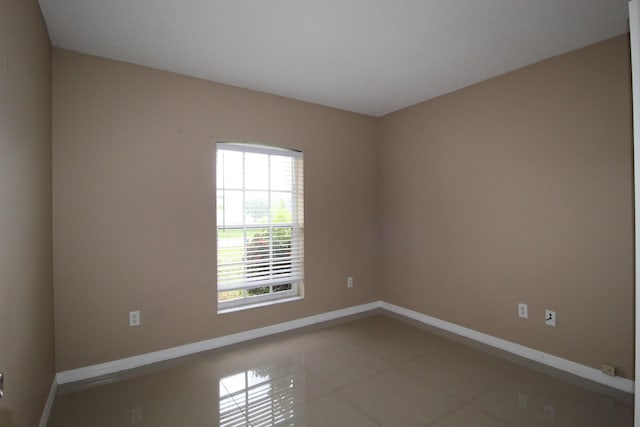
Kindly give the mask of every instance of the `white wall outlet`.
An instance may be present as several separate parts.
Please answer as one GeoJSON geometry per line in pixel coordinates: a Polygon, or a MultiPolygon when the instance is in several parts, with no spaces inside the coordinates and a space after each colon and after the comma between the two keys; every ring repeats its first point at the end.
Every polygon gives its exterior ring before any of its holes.
{"type": "Polygon", "coordinates": [[[555,327],[556,325],[556,312],[551,310],[546,309],[545,312],[545,323],[547,326],[551,326],[555,327]]]}
{"type": "Polygon", "coordinates": [[[136,326],[140,325],[140,310],[135,310],[137,311],[133,311],[129,312],[129,326],[136,326]]]}
{"type": "Polygon", "coordinates": [[[524,394],[520,393],[518,393],[518,397],[517,401],[519,407],[524,409],[528,408],[528,396],[524,394]]]}
{"type": "Polygon", "coordinates": [[[523,303],[519,303],[518,306],[518,313],[519,317],[524,318],[528,318],[528,305],[523,303]]]}
{"type": "Polygon", "coordinates": [[[612,365],[604,363],[603,362],[601,369],[602,372],[607,375],[612,376],[616,376],[616,367],[612,365]]]}
{"type": "Polygon", "coordinates": [[[543,409],[544,419],[548,421],[553,422],[555,421],[555,407],[549,404],[544,404],[543,409]]]}
{"type": "Polygon", "coordinates": [[[352,288],[353,286],[353,277],[348,277],[347,280],[347,286],[348,288],[352,288]]]}
{"type": "Polygon", "coordinates": [[[131,410],[131,424],[137,424],[142,422],[143,420],[142,409],[139,407],[131,410]]]}

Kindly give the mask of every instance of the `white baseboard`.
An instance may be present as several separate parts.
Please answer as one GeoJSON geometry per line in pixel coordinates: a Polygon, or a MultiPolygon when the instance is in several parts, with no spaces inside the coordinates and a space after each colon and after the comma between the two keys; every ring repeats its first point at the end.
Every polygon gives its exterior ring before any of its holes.
{"type": "Polygon", "coordinates": [[[634,381],[620,377],[611,377],[596,369],[534,349],[502,339],[452,323],[389,303],[381,302],[379,306],[383,309],[431,326],[450,332],[511,353],[569,373],[630,393],[634,393],[634,381]]]}
{"type": "Polygon", "coordinates": [[[450,332],[540,363],[629,393],[634,393],[634,382],[628,379],[608,376],[596,369],[537,350],[439,319],[383,301],[369,303],[307,317],[234,334],[113,361],[61,372],[57,373],[57,384],[63,384],[93,378],[179,357],[283,332],[380,308],[437,328],[450,332]]]}
{"type": "Polygon", "coordinates": [[[46,427],[48,422],[53,405],[57,387],[57,380],[56,376],[54,376],[50,390],[46,401],[43,410],[38,427],[46,427]]]}
{"type": "Polygon", "coordinates": [[[63,384],[93,378],[179,357],[204,351],[218,348],[237,343],[299,328],[373,310],[381,306],[381,301],[369,303],[311,316],[238,333],[149,353],[61,372],[57,373],[57,384],[63,384]]]}

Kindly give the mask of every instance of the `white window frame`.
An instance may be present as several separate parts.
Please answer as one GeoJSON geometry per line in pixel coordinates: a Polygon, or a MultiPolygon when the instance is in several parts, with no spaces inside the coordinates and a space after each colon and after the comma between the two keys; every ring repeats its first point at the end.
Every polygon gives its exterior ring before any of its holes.
{"type": "MultiPolygon", "coordinates": [[[[218,309],[219,313],[301,299],[303,298],[304,269],[304,226],[303,222],[304,210],[303,156],[302,152],[271,146],[249,143],[233,143],[217,142],[216,147],[216,158],[220,150],[233,151],[244,153],[254,153],[290,157],[294,159],[293,166],[291,217],[291,223],[279,223],[228,225],[222,224],[218,215],[218,209],[216,209],[216,240],[218,245],[219,231],[238,229],[243,230],[287,227],[291,227],[292,233],[292,242],[299,242],[300,259],[298,263],[297,274],[271,280],[263,280],[252,284],[247,278],[244,282],[232,287],[226,286],[221,291],[219,278],[217,282],[216,291],[218,309]],[[220,301],[220,292],[261,288],[267,287],[271,288],[268,293],[224,301],[220,301]],[[273,291],[273,287],[282,284],[291,284],[290,290],[273,291]]],[[[218,204],[218,197],[219,191],[231,188],[223,187],[221,183],[216,183],[216,204],[218,204]]],[[[219,251],[216,250],[216,261],[217,271],[220,271],[219,251]]],[[[243,179],[241,192],[252,191],[246,187],[243,179]]],[[[272,204],[269,200],[269,210],[272,204]]]]}

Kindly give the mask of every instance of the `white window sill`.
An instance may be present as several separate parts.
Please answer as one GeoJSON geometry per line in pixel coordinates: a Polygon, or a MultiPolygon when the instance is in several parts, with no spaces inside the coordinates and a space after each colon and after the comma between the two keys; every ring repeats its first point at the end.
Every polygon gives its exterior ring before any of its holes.
{"type": "Polygon", "coordinates": [[[281,303],[303,300],[305,298],[302,296],[294,296],[283,298],[270,300],[248,304],[231,307],[226,308],[218,309],[217,314],[224,314],[236,312],[244,310],[262,307],[268,306],[281,303]]]}

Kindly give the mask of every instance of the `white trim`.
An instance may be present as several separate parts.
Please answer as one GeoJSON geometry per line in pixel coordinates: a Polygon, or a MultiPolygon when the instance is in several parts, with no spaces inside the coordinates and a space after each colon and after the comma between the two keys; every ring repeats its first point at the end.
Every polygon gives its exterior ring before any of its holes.
{"type": "Polygon", "coordinates": [[[258,338],[369,311],[380,308],[417,321],[473,340],[542,364],[630,393],[634,392],[634,381],[620,377],[611,377],[604,374],[599,370],[528,347],[502,339],[465,327],[382,301],[377,301],[369,303],[306,317],[269,326],[149,353],[113,361],[57,373],[57,384],[63,384],[83,380],[114,373],[150,364],[258,338]]]}
{"type": "Polygon", "coordinates": [[[612,377],[604,374],[599,370],[565,359],[528,347],[505,340],[468,328],[436,318],[386,302],[381,302],[381,308],[414,320],[482,343],[540,363],[626,392],[633,393],[634,389],[634,381],[620,377],[612,377]]]}
{"type": "Polygon", "coordinates": [[[253,143],[239,142],[216,142],[216,149],[230,151],[256,153],[279,156],[297,158],[303,158],[303,152],[297,150],[282,148],[274,146],[253,143]]]}
{"type": "Polygon", "coordinates": [[[640,427],[640,249],[640,204],[640,4],[638,0],[632,0],[629,4],[630,48],[631,59],[632,89],[633,133],[634,173],[635,239],[635,356],[635,367],[636,391],[634,400],[635,406],[635,425],[640,427]]]}
{"type": "Polygon", "coordinates": [[[373,310],[380,307],[380,301],[369,303],[311,316],[238,333],[153,352],[76,369],[59,372],[57,376],[57,384],[63,384],[83,380],[130,369],[195,353],[218,348],[237,343],[287,331],[323,322],[373,310]]]}
{"type": "Polygon", "coordinates": [[[50,390],[46,401],[43,410],[38,426],[39,427],[46,427],[50,416],[51,410],[53,406],[54,401],[57,387],[57,376],[54,376],[50,390]]]}
{"type": "MultiPolygon", "coordinates": [[[[291,275],[279,278],[265,279],[260,280],[254,279],[251,282],[250,279],[233,283],[229,283],[223,287],[218,287],[218,292],[225,292],[237,290],[251,289],[288,284],[294,282],[299,283],[303,281],[302,275],[296,274],[298,275],[291,275]]],[[[245,263],[240,262],[236,265],[245,265],[245,263]]]]}
{"type": "MultiPolygon", "coordinates": [[[[247,302],[241,299],[242,303],[234,305],[228,304],[230,305],[224,304],[221,309],[221,303],[218,303],[218,309],[217,314],[221,315],[235,312],[267,306],[282,303],[304,300],[303,296],[297,294],[297,289],[294,294],[293,291],[283,291],[291,294],[292,296],[287,297],[277,296],[283,292],[278,292],[274,298],[274,294],[266,294],[265,297],[270,297],[267,299],[260,299],[256,302],[250,303],[245,303],[247,302]]],[[[256,297],[248,297],[252,299],[256,297]]]]}

